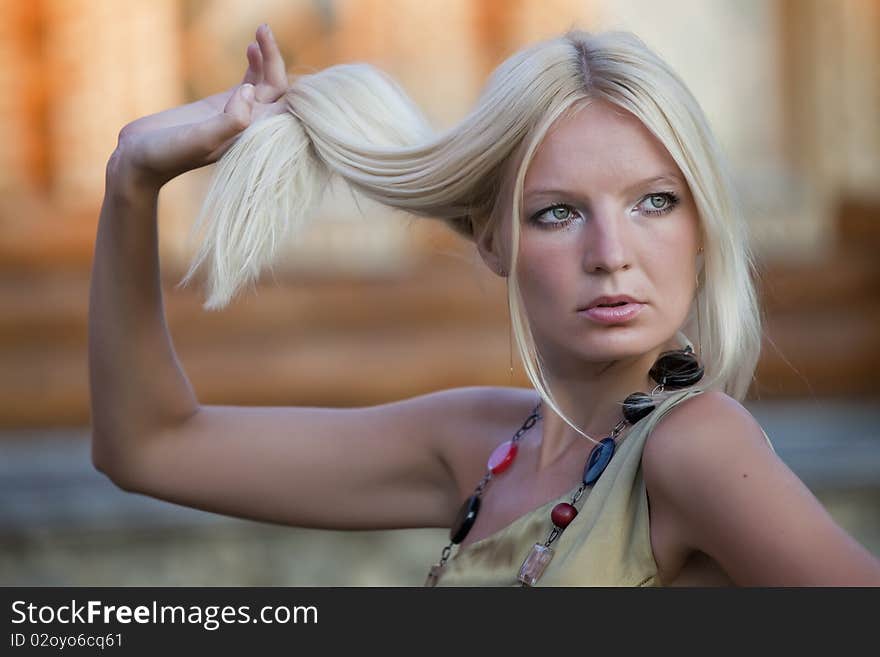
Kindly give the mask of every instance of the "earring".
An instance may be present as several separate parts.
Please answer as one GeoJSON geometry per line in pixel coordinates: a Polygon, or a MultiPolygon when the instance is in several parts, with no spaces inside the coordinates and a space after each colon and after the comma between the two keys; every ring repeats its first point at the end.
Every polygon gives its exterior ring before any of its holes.
{"type": "Polygon", "coordinates": [[[699,271],[696,276],[696,287],[695,302],[697,313],[698,342],[699,350],[699,354],[702,358],[703,346],[702,348],[701,329],[701,324],[702,326],[700,310],[699,288],[700,290],[699,271]]]}

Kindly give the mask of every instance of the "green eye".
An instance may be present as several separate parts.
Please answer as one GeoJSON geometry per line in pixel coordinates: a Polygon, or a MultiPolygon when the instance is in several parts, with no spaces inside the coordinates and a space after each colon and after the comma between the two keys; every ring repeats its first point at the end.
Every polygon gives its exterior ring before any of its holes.
{"type": "Polygon", "coordinates": [[[569,219],[572,211],[569,208],[562,206],[557,206],[551,210],[553,218],[562,221],[569,219]]]}
{"type": "Polygon", "coordinates": [[[562,203],[549,206],[537,212],[529,218],[528,222],[541,228],[552,229],[561,229],[569,227],[575,223],[579,219],[581,215],[575,207],[562,203]]]}
{"type": "Polygon", "coordinates": [[[652,195],[650,198],[651,205],[656,209],[661,209],[669,202],[667,198],[663,195],[652,195]]]}
{"type": "Polygon", "coordinates": [[[673,210],[679,204],[679,197],[671,192],[664,192],[646,195],[639,204],[642,212],[649,215],[660,215],[665,214],[673,210]]]}

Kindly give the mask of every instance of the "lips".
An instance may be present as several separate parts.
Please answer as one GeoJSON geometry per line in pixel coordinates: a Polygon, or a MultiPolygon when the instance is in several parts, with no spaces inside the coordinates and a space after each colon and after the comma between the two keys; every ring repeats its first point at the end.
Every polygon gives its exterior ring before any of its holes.
{"type": "Polygon", "coordinates": [[[579,315],[599,324],[612,325],[625,324],[635,319],[641,312],[646,304],[635,302],[627,302],[619,305],[596,305],[578,312],[579,315]]]}
{"type": "Polygon", "coordinates": [[[589,302],[589,304],[579,309],[580,310],[587,310],[596,307],[612,307],[629,303],[636,304],[645,303],[626,295],[617,295],[613,296],[601,296],[596,298],[589,302]]]}

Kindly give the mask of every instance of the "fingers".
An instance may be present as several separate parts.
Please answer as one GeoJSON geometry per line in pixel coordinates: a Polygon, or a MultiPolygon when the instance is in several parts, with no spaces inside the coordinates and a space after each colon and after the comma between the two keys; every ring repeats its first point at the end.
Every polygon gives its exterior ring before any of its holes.
{"type": "Polygon", "coordinates": [[[193,126],[194,142],[199,144],[198,153],[193,153],[190,157],[195,156],[199,158],[199,166],[211,163],[220,158],[236,140],[240,134],[250,125],[253,107],[255,103],[254,96],[254,87],[249,83],[244,83],[234,91],[225,106],[223,112],[202,123],[193,126]]]}
{"type": "Polygon", "coordinates": [[[255,86],[263,82],[263,63],[262,54],[258,42],[251,42],[247,48],[246,54],[249,64],[248,69],[241,83],[249,83],[255,86]]]}
{"type": "Polygon", "coordinates": [[[236,120],[244,126],[250,123],[251,114],[255,100],[255,88],[253,84],[249,83],[244,83],[234,92],[224,108],[223,114],[228,116],[236,120]]]}
{"type": "Polygon", "coordinates": [[[261,53],[262,61],[263,84],[257,88],[257,100],[261,102],[272,102],[287,89],[288,83],[285,64],[272,32],[267,24],[263,24],[257,29],[256,36],[261,53]]]}
{"type": "Polygon", "coordinates": [[[256,30],[256,40],[248,45],[246,52],[248,63],[248,68],[242,80],[242,84],[248,83],[255,86],[255,99],[261,103],[270,103],[275,101],[288,89],[288,79],[284,62],[271,30],[267,24],[263,24],[256,30]]]}
{"type": "Polygon", "coordinates": [[[222,113],[203,123],[203,129],[209,136],[211,142],[215,145],[243,131],[251,122],[253,108],[255,100],[253,84],[245,83],[236,89],[226,104],[222,113]]]}
{"type": "Polygon", "coordinates": [[[220,158],[238,138],[240,134],[250,125],[255,102],[253,85],[245,82],[232,93],[222,112],[205,121],[191,126],[190,139],[181,139],[177,144],[182,159],[189,163],[188,168],[193,168],[192,163],[197,162],[199,166],[211,163],[220,158]]]}

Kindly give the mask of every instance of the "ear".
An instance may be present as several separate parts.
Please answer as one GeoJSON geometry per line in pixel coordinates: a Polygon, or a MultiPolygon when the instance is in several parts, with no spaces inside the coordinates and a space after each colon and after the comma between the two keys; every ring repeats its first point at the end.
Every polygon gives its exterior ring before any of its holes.
{"type": "Polygon", "coordinates": [[[497,275],[503,277],[507,277],[508,273],[505,267],[503,255],[500,248],[501,244],[497,237],[495,229],[491,230],[483,229],[480,234],[475,237],[475,242],[479,252],[483,260],[490,269],[497,275]]]}

